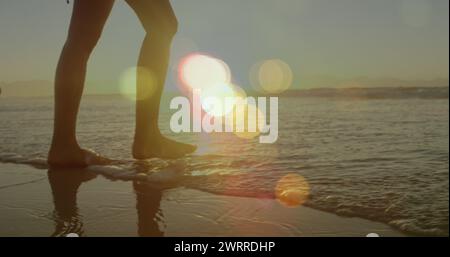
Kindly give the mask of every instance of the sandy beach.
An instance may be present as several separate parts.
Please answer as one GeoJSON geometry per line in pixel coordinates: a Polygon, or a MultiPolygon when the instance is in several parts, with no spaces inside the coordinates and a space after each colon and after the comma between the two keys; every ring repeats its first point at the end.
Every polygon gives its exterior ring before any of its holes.
{"type": "Polygon", "coordinates": [[[182,187],[160,190],[129,181],[113,181],[102,176],[92,174],[74,175],[71,183],[66,181],[59,184],[57,175],[52,175],[45,170],[39,170],[26,165],[10,164],[0,164],[0,197],[2,218],[0,222],[0,236],[63,236],[67,232],[76,231],[85,236],[244,236],[352,236],[363,237],[370,233],[376,233],[382,236],[406,236],[384,224],[357,218],[347,218],[305,207],[286,208],[275,200],[216,195],[182,187]],[[76,194],[77,178],[81,178],[81,183],[76,194]]]}

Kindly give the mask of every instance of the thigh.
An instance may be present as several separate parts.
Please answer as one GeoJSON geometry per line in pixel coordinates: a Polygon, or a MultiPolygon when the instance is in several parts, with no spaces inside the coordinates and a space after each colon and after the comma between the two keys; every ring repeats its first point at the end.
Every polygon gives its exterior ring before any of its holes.
{"type": "Polygon", "coordinates": [[[145,29],[157,29],[161,27],[170,26],[172,27],[177,25],[176,17],[171,5],[170,0],[126,0],[127,4],[132,8],[138,17],[145,29]]]}
{"type": "Polygon", "coordinates": [[[108,18],[114,3],[114,0],[75,0],[73,8],[72,18],[71,19],[68,38],[83,38],[88,39],[94,37],[99,37],[108,18]]]}

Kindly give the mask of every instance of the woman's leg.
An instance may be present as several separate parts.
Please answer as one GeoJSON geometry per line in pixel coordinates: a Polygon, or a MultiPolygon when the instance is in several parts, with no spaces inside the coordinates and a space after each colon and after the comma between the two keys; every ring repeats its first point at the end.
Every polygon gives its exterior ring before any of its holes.
{"type": "Polygon", "coordinates": [[[136,207],[138,218],[138,235],[142,237],[160,237],[164,236],[164,232],[160,230],[158,223],[159,219],[160,205],[162,197],[162,190],[158,190],[147,184],[137,182],[133,182],[133,186],[136,196],[136,207]]]}
{"type": "Polygon", "coordinates": [[[96,163],[103,159],[91,152],[84,150],[78,145],[76,137],[76,128],[77,114],[84,85],[87,63],[90,55],[97,43],[100,37],[105,23],[113,6],[114,0],[76,0],[74,4],[72,16],[67,40],[62,51],[57,68],[55,80],[55,110],[53,138],[48,158],[48,162],[52,165],[75,166],[87,166],[89,162],[96,163]]]}
{"type": "Polygon", "coordinates": [[[177,20],[170,4],[169,0],[127,0],[127,2],[137,15],[145,30],[146,34],[141,50],[138,62],[137,77],[136,127],[133,148],[133,156],[137,159],[144,159],[153,157],[176,158],[195,151],[196,147],[191,145],[180,143],[164,137],[160,132],[158,125],[158,119],[160,100],[166,77],[172,39],[176,32],[177,28],[177,20]]]}
{"type": "Polygon", "coordinates": [[[65,169],[56,169],[50,168],[48,171],[48,178],[50,185],[53,198],[54,208],[54,214],[53,218],[55,222],[55,230],[52,236],[65,236],[70,233],[76,233],[81,236],[83,235],[83,222],[78,212],[77,203],[77,196],[78,190],[81,184],[90,180],[94,179],[96,175],[83,169],[75,169],[71,168],[65,169]]]}

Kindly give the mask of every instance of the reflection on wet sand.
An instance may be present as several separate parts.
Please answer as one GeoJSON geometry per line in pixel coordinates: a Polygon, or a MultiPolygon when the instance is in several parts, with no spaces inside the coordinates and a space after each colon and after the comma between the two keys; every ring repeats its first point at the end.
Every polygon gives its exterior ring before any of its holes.
{"type": "Polygon", "coordinates": [[[83,225],[82,221],[78,212],[77,201],[77,193],[79,188],[82,183],[95,178],[95,175],[94,175],[82,170],[66,169],[48,169],[48,179],[51,187],[54,206],[53,218],[55,222],[55,230],[52,236],[64,236],[70,233],[76,233],[80,236],[84,234],[83,225]]]}
{"type": "MultiPolygon", "coordinates": [[[[89,168],[85,170],[51,170],[46,174],[27,165],[0,164],[0,191],[0,212],[3,216],[0,220],[0,236],[66,236],[72,232],[86,236],[199,236],[365,236],[369,233],[376,233],[382,236],[406,236],[387,225],[357,218],[346,218],[304,207],[287,208],[267,195],[261,195],[259,189],[250,187],[248,182],[256,178],[252,176],[193,176],[181,179],[175,176],[176,183],[157,183],[149,184],[150,180],[132,185],[130,180],[111,178],[94,172],[89,168]],[[213,194],[197,189],[199,184],[217,184],[218,189],[224,188],[229,189],[221,194],[213,194]],[[248,197],[243,197],[240,188],[247,186],[248,197]]],[[[145,172],[152,177],[153,171],[145,172]]],[[[218,191],[213,188],[213,193],[218,191]]]]}
{"type": "MultiPolygon", "coordinates": [[[[97,177],[97,175],[87,170],[81,169],[56,169],[52,168],[48,170],[48,178],[51,188],[54,206],[54,211],[52,217],[55,223],[55,230],[51,236],[66,236],[71,233],[75,233],[81,236],[85,235],[82,216],[79,212],[77,204],[77,194],[79,189],[82,184],[91,180],[97,177]]],[[[152,237],[163,236],[164,232],[160,230],[158,222],[161,216],[160,208],[160,204],[162,197],[162,191],[140,182],[133,182],[133,186],[136,197],[136,206],[138,218],[138,227],[137,232],[139,236],[147,236],[152,237]]]]}
{"type": "Polygon", "coordinates": [[[137,182],[133,182],[133,186],[136,194],[136,206],[138,218],[138,235],[144,237],[159,237],[164,235],[164,232],[160,230],[158,222],[162,223],[160,205],[162,197],[162,191],[158,189],[155,189],[143,183],[137,182]]]}

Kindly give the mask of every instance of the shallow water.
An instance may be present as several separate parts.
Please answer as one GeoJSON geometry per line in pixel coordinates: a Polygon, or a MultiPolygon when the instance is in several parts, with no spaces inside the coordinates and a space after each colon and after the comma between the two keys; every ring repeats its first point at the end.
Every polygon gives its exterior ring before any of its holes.
{"type": "MultiPolygon", "coordinates": [[[[449,151],[449,100],[346,100],[319,98],[280,98],[279,139],[275,145],[259,144],[257,139],[251,140],[240,139],[231,134],[189,134],[171,135],[175,138],[200,145],[199,150],[195,155],[183,159],[183,171],[189,175],[178,183],[183,186],[220,194],[256,197],[275,197],[274,192],[278,181],[287,174],[299,174],[309,183],[310,195],[305,205],[346,216],[355,216],[383,222],[406,232],[423,235],[448,235],[448,213],[449,179],[448,161],[449,151]]],[[[115,166],[126,175],[145,172],[174,164],[160,160],[135,162],[129,157],[134,128],[134,106],[132,102],[118,97],[108,96],[88,96],[83,99],[79,120],[78,137],[82,145],[123,162],[115,166]]],[[[40,165],[47,152],[52,130],[52,102],[50,98],[0,98],[0,161],[25,162],[40,165]]],[[[168,124],[170,114],[166,104],[162,104],[161,126],[169,135],[168,124]]],[[[114,170],[100,170],[111,175],[114,170]]]]}

